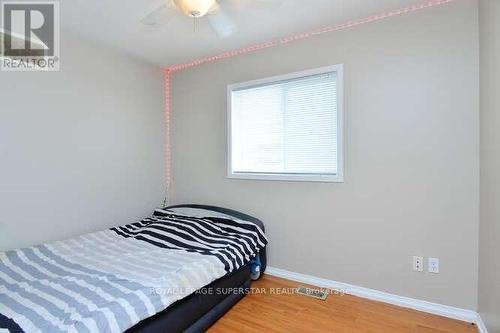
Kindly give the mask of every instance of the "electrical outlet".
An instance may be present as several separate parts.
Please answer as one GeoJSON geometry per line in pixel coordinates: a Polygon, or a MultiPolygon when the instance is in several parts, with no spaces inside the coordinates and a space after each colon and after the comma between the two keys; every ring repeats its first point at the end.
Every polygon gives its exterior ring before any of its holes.
{"type": "Polygon", "coordinates": [[[413,271],[422,272],[423,272],[423,262],[424,258],[420,256],[414,256],[413,259],[413,271]]]}
{"type": "Polygon", "coordinates": [[[439,273],[439,258],[428,258],[428,272],[433,273],[439,273]]]}

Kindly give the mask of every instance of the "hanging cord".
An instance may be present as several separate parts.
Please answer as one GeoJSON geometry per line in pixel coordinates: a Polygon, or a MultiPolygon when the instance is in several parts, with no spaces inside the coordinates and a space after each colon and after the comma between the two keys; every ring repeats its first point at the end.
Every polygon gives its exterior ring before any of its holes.
{"type": "Polygon", "coordinates": [[[169,202],[169,186],[167,185],[165,189],[165,194],[163,202],[163,204],[162,208],[166,208],[168,206],[169,202]]]}

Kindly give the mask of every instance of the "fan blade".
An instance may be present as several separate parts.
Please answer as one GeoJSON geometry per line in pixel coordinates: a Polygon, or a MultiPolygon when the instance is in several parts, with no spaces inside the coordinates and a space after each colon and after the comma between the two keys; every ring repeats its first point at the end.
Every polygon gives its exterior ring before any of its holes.
{"type": "Polygon", "coordinates": [[[220,38],[226,38],[230,36],[235,33],[237,29],[235,24],[225,12],[220,7],[212,13],[206,16],[208,19],[211,26],[220,38]]]}
{"type": "Polygon", "coordinates": [[[175,14],[174,6],[172,1],[166,1],[162,0],[160,5],[156,6],[154,10],[151,11],[145,16],[141,19],[141,24],[152,27],[158,27],[168,23],[172,15],[175,14]]]}

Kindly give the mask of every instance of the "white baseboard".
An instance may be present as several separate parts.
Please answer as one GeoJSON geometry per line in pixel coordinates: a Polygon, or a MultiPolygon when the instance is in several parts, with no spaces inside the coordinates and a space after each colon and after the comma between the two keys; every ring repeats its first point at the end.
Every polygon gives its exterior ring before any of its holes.
{"type": "Polygon", "coordinates": [[[482,319],[479,313],[477,315],[476,322],[477,328],[478,326],[479,333],[488,333],[488,331],[485,324],[482,319]]]}
{"type": "Polygon", "coordinates": [[[325,288],[343,290],[348,294],[377,301],[383,302],[403,307],[417,310],[454,319],[474,323],[478,326],[480,333],[488,333],[478,313],[472,310],[463,309],[449,306],[392,294],[367,288],[325,279],[268,266],[265,273],[274,276],[325,288]]]}

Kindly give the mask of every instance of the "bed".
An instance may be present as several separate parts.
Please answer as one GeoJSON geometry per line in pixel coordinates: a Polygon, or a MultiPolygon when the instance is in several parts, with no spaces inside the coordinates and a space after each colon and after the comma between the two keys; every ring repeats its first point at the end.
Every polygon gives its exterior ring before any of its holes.
{"type": "Polygon", "coordinates": [[[203,205],[178,205],[156,210],[152,216],[141,221],[95,233],[83,235],[68,240],[0,253],[0,331],[25,332],[201,332],[207,329],[245,295],[251,283],[251,277],[255,278],[266,269],[266,241],[264,224],[258,219],[230,209],[203,205]]]}

